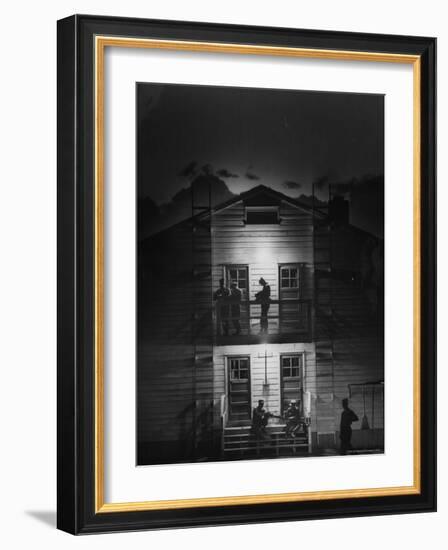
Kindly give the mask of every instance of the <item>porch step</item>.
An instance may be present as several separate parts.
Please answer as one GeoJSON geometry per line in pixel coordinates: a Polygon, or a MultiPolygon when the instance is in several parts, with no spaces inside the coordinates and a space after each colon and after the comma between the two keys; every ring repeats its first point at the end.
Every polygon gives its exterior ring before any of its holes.
{"type": "Polygon", "coordinates": [[[295,437],[286,436],[284,423],[266,427],[266,432],[269,437],[265,440],[257,440],[252,433],[250,426],[233,426],[225,428],[223,436],[223,454],[237,454],[242,455],[246,454],[257,455],[274,454],[278,456],[284,451],[288,451],[295,455],[297,452],[308,453],[309,447],[309,434],[301,432],[295,437]]]}

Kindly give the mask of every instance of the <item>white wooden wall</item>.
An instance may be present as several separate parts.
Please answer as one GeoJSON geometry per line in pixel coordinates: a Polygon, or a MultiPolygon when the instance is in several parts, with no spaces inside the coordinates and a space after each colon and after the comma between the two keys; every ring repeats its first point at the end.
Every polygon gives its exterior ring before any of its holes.
{"type": "MultiPolygon", "coordinates": [[[[213,287],[217,288],[219,284],[219,279],[224,276],[225,265],[240,264],[249,266],[250,296],[253,301],[255,293],[261,289],[258,280],[262,277],[267,281],[271,288],[271,299],[278,299],[278,274],[279,264],[290,263],[302,263],[312,265],[313,259],[313,231],[311,214],[286,203],[281,203],[279,212],[281,223],[269,225],[244,225],[244,206],[242,202],[234,205],[214,215],[212,221],[213,287]]],[[[310,297],[310,289],[307,288],[306,298],[310,297]]],[[[306,274],[308,286],[310,281],[306,274]]]]}
{"type": "Polygon", "coordinates": [[[213,355],[214,371],[214,391],[216,400],[221,394],[226,394],[228,381],[227,374],[227,357],[238,355],[250,357],[251,379],[251,391],[252,409],[256,406],[259,399],[263,399],[267,410],[275,414],[280,414],[281,407],[280,402],[281,398],[280,389],[280,354],[304,353],[304,390],[315,394],[315,355],[313,343],[286,343],[284,344],[268,344],[265,348],[265,344],[245,345],[215,346],[213,355]],[[268,388],[264,388],[265,374],[265,361],[264,357],[265,349],[270,357],[267,358],[267,377],[269,384],[268,388]]]}

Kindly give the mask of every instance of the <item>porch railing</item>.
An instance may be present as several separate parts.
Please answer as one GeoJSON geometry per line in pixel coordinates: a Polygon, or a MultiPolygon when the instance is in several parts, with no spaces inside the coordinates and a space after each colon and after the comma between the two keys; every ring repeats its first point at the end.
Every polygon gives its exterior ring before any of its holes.
{"type": "Polygon", "coordinates": [[[289,300],[270,300],[267,313],[260,302],[252,300],[248,300],[237,302],[218,302],[215,307],[215,326],[217,336],[224,339],[231,337],[243,337],[260,335],[297,336],[305,337],[309,335],[311,327],[311,300],[287,299],[289,300]]]}

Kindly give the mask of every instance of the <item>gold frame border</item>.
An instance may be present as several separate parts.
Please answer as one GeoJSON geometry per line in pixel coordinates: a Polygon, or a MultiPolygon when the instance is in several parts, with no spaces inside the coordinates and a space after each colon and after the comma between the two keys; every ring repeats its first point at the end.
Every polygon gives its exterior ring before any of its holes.
{"type": "Polygon", "coordinates": [[[94,45],[95,73],[95,218],[95,260],[95,352],[94,356],[95,384],[95,458],[94,463],[95,491],[95,513],[141,511],[252,504],[308,501],[421,494],[421,430],[420,419],[421,397],[420,378],[421,366],[420,362],[421,268],[421,217],[420,213],[421,193],[421,145],[420,141],[421,117],[421,57],[413,55],[284,47],[277,47],[242,44],[127,38],[111,36],[96,36],[94,45]],[[362,489],[270,494],[137,502],[108,503],[104,502],[104,56],[106,47],[143,48],[169,50],[278,56],[338,60],[413,64],[413,221],[413,273],[414,277],[413,292],[414,303],[413,394],[413,436],[414,480],[412,486],[389,487],[362,489]]]}

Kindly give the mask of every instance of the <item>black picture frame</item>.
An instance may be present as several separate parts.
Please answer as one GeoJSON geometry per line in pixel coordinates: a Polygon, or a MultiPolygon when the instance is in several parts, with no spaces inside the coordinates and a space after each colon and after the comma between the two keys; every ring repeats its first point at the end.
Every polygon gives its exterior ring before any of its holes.
{"type": "Polygon", "coordinates": [[[72,534],[298,520],[425,512],[436,511],[436,190],[436,42],[435,38],[260,27],[78,15],[58,21],[58,170],[58,420],[57,527],[72,534]],[[421,366],[420,449],[421,469],[420,492],[416,494],[360,497],[336,499],[152,510],[97,512],[95,504],[95,326],[95,189],[94,42],[97,35],[267,46],[411,55],[420,57],[421,85],[420,136],[421,150],[420,165],[421,267],[420,358],[421,366]]]}

